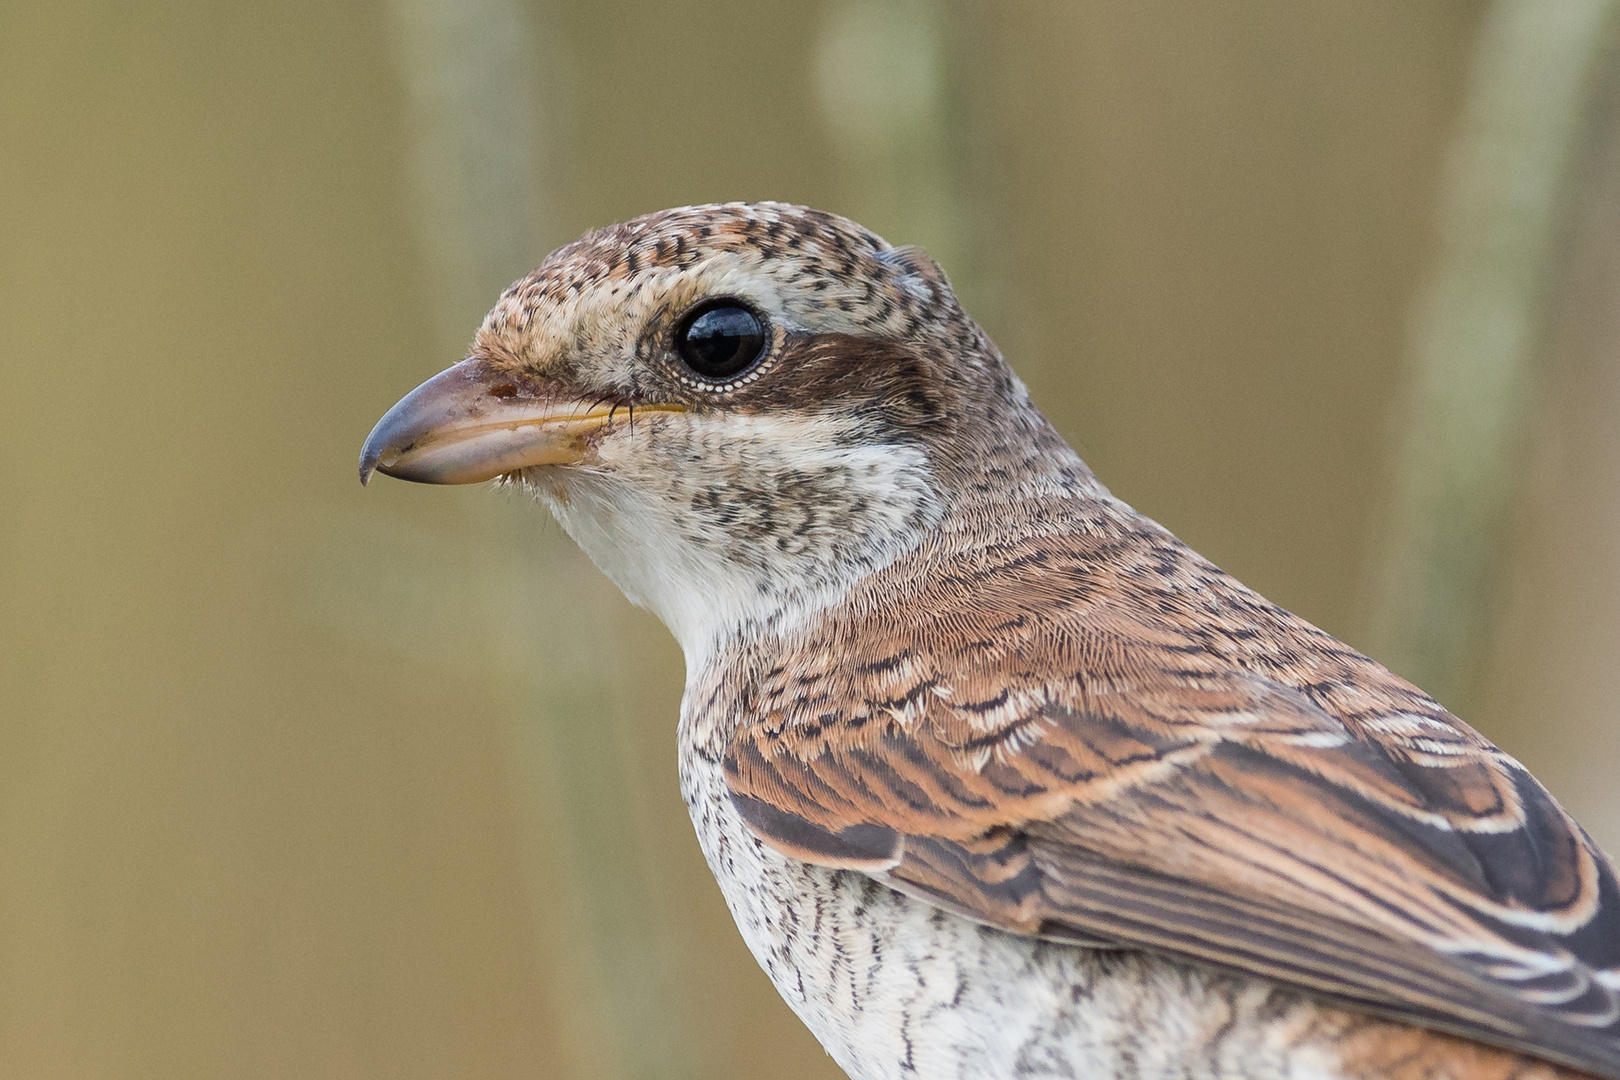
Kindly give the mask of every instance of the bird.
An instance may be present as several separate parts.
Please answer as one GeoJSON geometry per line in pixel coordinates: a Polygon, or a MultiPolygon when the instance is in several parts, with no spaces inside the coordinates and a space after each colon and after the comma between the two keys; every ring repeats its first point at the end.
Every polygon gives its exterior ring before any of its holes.
{"type": "Polygon", "coordinates": [[[495,481],[533,494],[626,597],[660,617],[683,649],[687,672],[678,728],[680,784],[703,852],[744,940],[786,1002],[852,1080],[1062,1078],[1620,1079],[1620,894],[1615,865],[1525,768],[1410,682],[1244,586],[1109,492],[1039,410],[994,343],[962,309],[941,266],[832,213],[780,202],[683,206],[602,228],[558,249],[501,295],[462,359],[389,408],[363,445],[359,472],[441,485],[495,481]]]}

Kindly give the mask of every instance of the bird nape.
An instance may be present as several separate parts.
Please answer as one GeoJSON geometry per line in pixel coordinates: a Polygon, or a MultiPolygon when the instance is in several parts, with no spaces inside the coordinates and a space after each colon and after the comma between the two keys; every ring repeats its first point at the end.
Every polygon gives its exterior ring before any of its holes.
{"type": "Polygon", "coordinates": [[[1620,896],[1615,867],[1526,769],[1415,687],[1237,582],[1109,493],[1047,422],[932,260],[832,214],[782,203],[732,203],[667,210],[593,232],[558,250],[499,297],[465,359],[411,392],[382,418],[362,449],[361,471],[438,484],[500,479],[532,491],[626,596],[660,616],[684,648],[689,676],[679,724],[680,782],[705,854],[746,942],[788,1003],[855,1080],[1034,1077],[1620,1077],[1620,896]]]}

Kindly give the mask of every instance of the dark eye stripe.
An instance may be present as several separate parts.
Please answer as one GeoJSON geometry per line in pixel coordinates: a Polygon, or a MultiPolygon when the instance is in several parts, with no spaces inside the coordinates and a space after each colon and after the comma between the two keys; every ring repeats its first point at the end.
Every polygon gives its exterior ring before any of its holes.
{"type": "Polygon", "coordinates": [[[734,301],[720,300],[703,304],[688,315],[676,333],[675,347],[686,366],[695,374],[705,379],[719,381],[730,379],[750,368],[762,357],[766,342],[766,331],[760,319],[750,310],[734,301]]]}

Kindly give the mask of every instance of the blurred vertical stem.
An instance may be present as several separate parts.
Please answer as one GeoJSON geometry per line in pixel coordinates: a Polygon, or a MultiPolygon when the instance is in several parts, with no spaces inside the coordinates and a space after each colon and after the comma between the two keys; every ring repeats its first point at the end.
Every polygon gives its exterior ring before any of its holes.
{"type": "Polygon", "coordinates": [[[539,178],[542,150],[540,67],[535,51],[538,41],[526,8],[514,0],[389,0],[395,47],[408,105],[408,166],[417,236],[425,255],[435,327],[449,348],[462,349],[498,291],[532,267],[541,238],[542,215],[548,210],[539,178]]]}
{"type": "Polygon", "coordinates": [[[1467,94],[1443,176],[1436,262],[1416,305],[1396,432],[1394,496],[1373,573],[1367,646],[1371,653],[1457,711],[1467,710],[1487,640],[1497,570],[1538,382],[1537,362],[1549,275],[1563,218],[1561,208],[1593,70],[1604,53],[1617,0],[1496,0],[1486,11],[1472,60],[1467,94]]]}
{"type": "MultiPolygon", "coordinates": [[[[525,849],[524,858],[542,938],[565,949],[553,1002],[586,1029],[577,1032],[593,1074],[677,1080],[700,1075],[669,978],[668,928],[661,922],[625,790],[629,779],[613,733],[627,722],[613,689],[612,632],[598,616],[570,627],[559,612],[603,611],[619,600],[562,537],[543,529],[540,512],[525,500],[491,498],[479,501],[480,530],[492,548],[483,559],[508,570],[488,609],[504,683],[512,688],[510,763],[525,849]],[[544,897],[568,896],[567,910],[548,909],[544,897]]],[[[457,359],[498,292],[542,258],[554,207],[544,180],[562,120],[556,103],[567,96],[558,39],[533,25],[533,9],[514,0],[389,0],[395,50],[408,104],[410,173],[415,223],[424,254],[432,315],[443,348],[442,367],[457,359]]]]}
{"type": "Polygon", "coordinates": [[[968,82],[983,51],[981,5],[945,0],[836,0],[825,7],[812,54],[816,96],[841,167],[838,182],[845,199],[838,209],[898,244],[921,245],[945,268],[958,292],[981,317],[988,303],[982,241],[995,216],[987,192],[985,133],[973,129],[983,110],[968,82]]]}

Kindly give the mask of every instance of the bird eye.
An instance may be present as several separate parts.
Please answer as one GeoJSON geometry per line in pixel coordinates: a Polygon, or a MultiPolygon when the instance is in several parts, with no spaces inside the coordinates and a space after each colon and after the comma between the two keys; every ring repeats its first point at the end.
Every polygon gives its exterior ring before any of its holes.
{"type": "Polygon", "coordinates": [[[764,351],[766,332],[761,320],[750,310],[733,301],[715,301],[700,306],[684,319],[675,336],[675,346],[686,366],[699,376],[711,380],[726,380],[739,374],[756,363],[764,351]]]}

